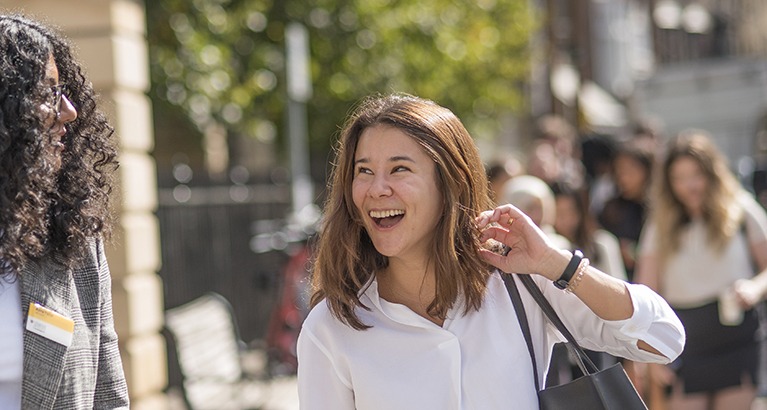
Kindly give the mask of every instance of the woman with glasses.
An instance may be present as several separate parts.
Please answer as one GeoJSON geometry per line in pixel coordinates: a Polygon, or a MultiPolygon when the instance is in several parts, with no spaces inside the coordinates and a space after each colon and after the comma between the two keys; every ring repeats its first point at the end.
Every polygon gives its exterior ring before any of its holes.
{"type": "Polygon", "coordinates": [[[37,22],[16,15],[0,15],[0,205],[0,365],[0,409],[52,409],[128,408],[128,397],[112,316],[110,274],[101,242],[110,232],[110,193],[112,189],[112,174],[117,166],[113,130],[102,113],[97,110],[94,92],[79,63],[75,61],[68,43],[59,34],[37,22]]]}

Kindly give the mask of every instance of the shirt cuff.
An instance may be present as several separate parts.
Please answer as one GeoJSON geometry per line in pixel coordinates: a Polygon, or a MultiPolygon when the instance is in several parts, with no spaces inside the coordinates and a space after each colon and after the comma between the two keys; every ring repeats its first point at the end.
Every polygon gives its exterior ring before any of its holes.
{"type": "Polygon", "coordinates": [[[614,321],[606,321],[606,325],[615,330],[616,338],[630,343],[635,347],[638,340],[642,340],[660,352],[664,357],[660,357],[655,354],[637,349],[639,354],[649,361],[663,363],[673,361],[682,351],[685,341],[685,335],[684,328],[673,310],[663,298],[644,285],[634,284],[625,284],[632,300],[633,314],[629,319],[614,321]]]}

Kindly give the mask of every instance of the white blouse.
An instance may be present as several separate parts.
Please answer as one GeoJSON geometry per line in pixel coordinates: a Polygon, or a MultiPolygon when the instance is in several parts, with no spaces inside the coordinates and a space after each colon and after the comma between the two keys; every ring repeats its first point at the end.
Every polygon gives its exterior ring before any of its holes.
{"type": "Polygon", "coordinates": [[[0,409],[21,409],[21,393],[23,366],[23,319],[20,296],[20,279],[11,280],[0,276],[0,325],[0,409]]]}
{"type": "MultiPolygon", "coordinates": [[[[753,260],[749,247],[749,243],[759,244],[767,241],[767,213],[749,194],[745,193],[738,197],[744,211],[744,229],[739,230],[721,252],[712,248],[709,242],[705,222],[700,219],[695,219],[682,229],[679,250],[668,257],[668,261],[660,270],[660,292],[669,303],[678,308],[692,308],[701,306],[716,300],[723,291],[731,286],[736,280],[752,278],[754,274],[753,260]]],[[[643,233],[640,243],[640,254],[657,254],[657,229],[654,224],[649,223],[643,233]]]]}
{"type": "MultiPolygon", "coordinates": [[[[358,308],[357,312],[363,323],[373,327],[363,331],[354,330],[333,317],[325,303],[317,304],[304,323],[298,342],[298,389],[301,409],[347,409],[376,410],[437,409],[444,410],[538,409],[532,366],[526,343],[502,278],[495,273],[489,280],[487,292],[481,309],[464,315],[458,302],[441,327],[418,315],[403,305],[390,303],[380,298],[374,279],[362,295],[361,301],[369,310],[358,308]]],[[[685,337],[682,325],[664,300],[645,286],[627,284],[633,303],[634,315],[625,321],[606,321],[599,318],[575,296],[558,289],[542,276],[534,275],[535,280],[569,329],[585,349],[600,350],[639,361],[666,363],[678,356],[684,345],[685,337]],[[636,344],[641,338],[666,356],[662,357],[636,348],[636,344]]],[[[563,338],[546,320],[543,313],[521,283],[517,281],[527,315],[536,352],[539,382],[543,386],[553,344],[563,338]]]]}

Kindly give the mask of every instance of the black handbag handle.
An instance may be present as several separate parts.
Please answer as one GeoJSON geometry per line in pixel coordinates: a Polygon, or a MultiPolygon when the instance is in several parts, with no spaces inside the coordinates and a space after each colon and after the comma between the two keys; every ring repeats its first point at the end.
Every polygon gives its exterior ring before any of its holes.
{"type": "MultiPolygon", "coordinates": [[[[532,278],[532,277],[526,274],[517,275],[522,283],[542,310],[550,322],[560,331],[567,341],[566,345],[575,357],[578,365],[584,374],[591,374],[596,373],[599,369],[588,356],[561,320],[532,278]]],[[[516,285],[510,273],[501,276],[510,276],[505,281],[509,290],[509,282],[512,282],[512,286],[516,291],[516,285]]],[[[514,302],[515,297],[519,298],[519,294],[517,290],[514,296],[510,291],[510,296],[514,302]]],[[[535,362],[534,355],[532,355],[533,361],[535,362]]],[[[527,322],[526,315],[524,321],[527,322]]],[[[515,310],[517,308],[515,302],[515,310]]],[[[529,334],[529,326],[527,330],[529,334]]],[[[518,318],[520,316],[518,311],[518,318]]]]}
{"type": "Polygon", "coordinates": [[[539,287],[535,283],[531,276],[527,275],[519,275],[521,281],[541,308],[546,316],[551,322],[565,337],[568,342],[567,345],[571,352],[575,353],[578,364],[584,374],[592,374],[600,371],[597,367],[578,343],[559,317],[543,294],[539,287]]]}
{"type": "Polygon", "coordinates": [[[538,377],[537,362],[535,358],[534,347],[532,341],[531,334],[524,306],[513,276],[510,274],[502,273],[501,275],[504,281],[514,307],[522,332],[524,336],[531,359],[533,368],[536,391],[541,391],[538,377]]]}

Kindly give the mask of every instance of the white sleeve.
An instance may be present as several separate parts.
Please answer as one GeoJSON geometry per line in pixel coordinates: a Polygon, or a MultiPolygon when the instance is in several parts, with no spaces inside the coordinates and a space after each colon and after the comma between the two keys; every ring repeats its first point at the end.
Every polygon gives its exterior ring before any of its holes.
{"type": "Polygon", "coordinates": [[[767,241],[767,213],[763,207],[748,193],[744,193],[745,197],[742,199],[744,208],[747,239],[750,244],[760,244],[767,241]]]}
{"type": "MultiPolygon", "coordinates": [[[[642,340],[659,351],[671,361],[681,354],[686,340],[686,335],[682,323],[665,300],[647,286],[638,284],[626,284],[631,296],[634,309],[634,313],[631,318],[619,321],[605,321],[607,327],[614,329],[616,338],[631,344],[635,348],[637,340],[642,340]]],[[[659,362],[657,355],[637,348],[633,353],[633,360],[650,362],[659,362]]],[[[667,360],[660,357],[661,362],[667,360]]]]}
{"type": "Polygon", "coordinates": [[[673,310],[663,298],[646,286],[626,283],[632,302],[634,313],[630,318],[618,321],[609,321],[601,319],[595,314],[579,299],[574,295],[555,288],[552,284],[540,283],[547,298],[565,325],[583,348],[598,351],[604,351],[613,355],[636,361],[655,363],[667,363],[674,360],[683,350],[686,338],[684,328],[673,310]],[[662,356],[639,349],[637,343],[640,339],[661,352],[662,356]]]}
{"type": "Polygon", "coordinates": [[[300,365],[298,369],[298,382],[299,404],[301,410],[323,409],[354,410],[355,406],[353,391],[348,381],[343,379],[337,372],[330,352],[324,348],[317,338],[310,330],[305,327],[300,332],[297,344],[297,352],[300,365]]]}

